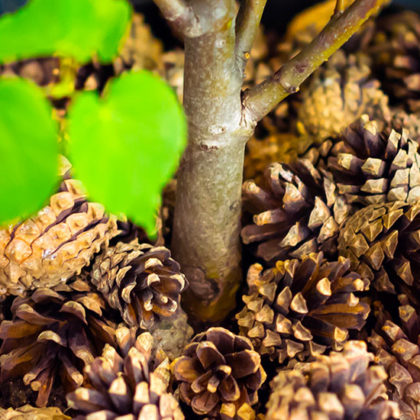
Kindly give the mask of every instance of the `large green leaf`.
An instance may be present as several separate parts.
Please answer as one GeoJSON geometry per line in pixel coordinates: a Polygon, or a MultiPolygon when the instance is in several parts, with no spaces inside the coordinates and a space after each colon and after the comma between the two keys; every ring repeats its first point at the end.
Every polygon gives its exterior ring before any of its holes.
{"type": "Polygon", "coordinates": [[[81,62],[86,62],[95,54],[103,61],[110,61],[117,52],[120,41],[125,32],[130,19],[131,9],[126,0],[30,0],[26,5],[14,13],[4,15],[0,17],[0,62],[14,61],[33,57],[57,55],[72,57],[81,62]]]}
{"type": "Polygon", "coordinates": [[[104,98],[99,98],[95,92],[83,92],[76,100],[69,114],[69,152],[76,177],[82,181],[92,199],[103,203],[109,211],[117,214],[123,213],[152,233],[154,226],[154,216],[160,200],[160,194],[163,187],[173,174],[186,143],[186,126],[184,114],[171,88],[155,75],[145,71],[124,74],[119,78],[112,81],[104,98]]]}
{"type": "Polygon", "coordinates": [[[31,82],[15,78],[13,79],[0,79],[0,223],[8,222],[15,218],[28,216],[41,208],[55,188],[58,180],[58,154],[57,131],[56,123],[52,120],[52,109],[44,97],[41,89],[31,82]]]}

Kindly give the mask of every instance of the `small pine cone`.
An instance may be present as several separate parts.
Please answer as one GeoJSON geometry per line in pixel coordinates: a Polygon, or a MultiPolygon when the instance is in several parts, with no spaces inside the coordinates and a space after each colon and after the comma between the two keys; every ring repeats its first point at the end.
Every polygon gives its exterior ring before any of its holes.
{"type": "Polygon", "coordinates": [[[326,138],[338,136],[349,125],[365,113],[371,117],[383,121],[389,120],[391,115],[388,106],[388,99],[379,88],[379,83],[371,78],[368,60],[359,56],[346,56],[344,52],[340,50],[312,77],[309,86],[302,92],[302,103],[299,108],[298,115],[298,130],[313,137],[315,143],[322,143],[326,138]]]}
{"type": "Polygon", "coordinates": [[[224,420],[233,419],[248,419],[254,415],[251,406],[257,403],[259,389],[266,379],[266,374],[262,367],[259,354],[255,352],[251,343],[248,339],[234,334],[224,328],[214,327],[194,337],[193,341],[184,349],[184,355],[176,359],[173,363],[174,377],[180,382],[179,389],[181,399],[190,406],[196,414],[205,415],[209,418],[216,418],[224,420]]]}
{"type": "Polygon", "coordinates": [[[393,317],[385,310],[381,302],[374,302],[374,312],[378,322],[368,341],[376,355],[376,360],[386,368],[388,375],[387,382],[390,398],[398,403],[402,414],[401,420],[416,420],[420,418],[420,318],[416,310],[409,302],[408,297],[402,294],[399,298],[401,303],[399,309],[398,320],[393,321],[393,317]]]}
{"type": "Polygon", "coordinates": [[[136,335],[136,328],[128,328],[121,325],[116,332],[118,346],[114,347],[106,344],[100,357],[95,358],[91,364],[84,369],[89,382],[89,388],[82,387],[67,395],[67,400],[70,407],[87,414],[77,419],[119,419],[182,420],[184,417],[177,401],[169,391],[169,386],[171,378],[170,365],[165,353],[155,347],[152,336],[147,332],[136,335]]]}
{"type": "Polygon", "coordinates": [[[0,74],[3,76],[17,76],[29,79],[41,86],[46,86],[52,84],[58,83],[60,79],[60,62],[58,58],[52,57],[48,58],[30,59],[0,66],[0,74]]]}
{"type": "Polygon", "coordinates": [[[420,198],[420,155],[418,151],[418,142],[409,138],[409,133],[405,130],[400,134],[393,130],[387,135],[383,132],[379,132],[377,123],[369,120],[366,115],[358,121],[349,127],[343,135],[343,140],[351,150],[338,153],[337,157],[330,157],[328,163],[338,187],[338,191],[346,197],[347,202],[356,204],[355,208],[375,203],[381,203],[397,201],[402,201],[416,203],[420,198]]]}
{"type": "Polygon", "coordinates": [[[59,408],[55,407],[39,408],[33,407],[29,405],[25,405],[16,409],[10,408],[6,409],[0,408],[0,419],[3,420],[66,420],[70,420],[69,416],[63,414],[59,408]]]}
{"type": "Polygon", "coordinates": [[[187,280],[180,270],[179,264],[171,258],[169,249],[162,247],[155,247],[146,243],[140,244],[136,240],[128,244],[119,242],[114,247],[109,247],[96,257],[91,271],[91,280],[94,285],[102,294],[112,308],[119,310],[125,322],[131,326],[139,326],[146,329],[152,328],[154,323],[159,319],[172,316],[177,310],[179,306],[181,293],[187,286],[187,280]]]}
{"type": "Polygon", "coordinates": [[[277,259],[298,258],[311,252],[323,251],[328,256],[332,258],[336,256],[336,243],[340,227],[346,219],[351,208],[346,202],[344,197],[337,195],[336,186],[330,174],[325,171],[319,171],[307,160],[299,160],[290,166],[277,163],[270,165],[266,170],[263,187],[259,187],[252,181],[246,181],[243,186],[244,209],[253,215],[253,223],[244,227],[241,233],[244,244],[259,243],[255,254],[269,263],[277,259]]]}
{"type": "Polygon", "coordinates": [[[387,400],[385,381],[387,376],[383,367],[372,363],[373,355],[367,352],[366,344],[361,341],[350,341],[345,344],[343,352],[333,352],[328,356],[320,356],[316,362],[297,364],[293,370],[281,370],[271,383],[272,393],[268,402],[266,420],[296,420],[300,419],[339,420],[378,420],[399,419],[398,404],[387,400]]]}
{"type": "Polygon", "coordinates": [[[115,342],[115,326],[104,317],[105,303],[99,295],[91,291],[87,283],[79,279],[72,283],[73,291],[59,293],[50,289],[39,288],[26,298],[16,297],[11,307],[12,319],[3,321],[0,325],[0,337],[3,341],[0,351],[1,382],[11,377],[23,376],[23,381],[39,394],[35,403],[41,407],[46,406],[53,384],[59,379],[67,391],[74,389],[83,383],[83,367],[91,362],[101,351],[104,344],[115,342]]]}
{"type": "Polygon", "coordinates": [[[420,14],[409,11],[405,11],[401,13],[390,15],[378,20],[376,34],[368,51],[373,60],[374,68],[381,81],[384,91],[389,94],[392,100],[404,106],[407,111],[414,112],[420,112],[420,64],[419,60],[420,52],[420,14]]]}
{"type": "Polygon", "coordinates": [[[419,255],[420,243],[420,203],[410,204],[402,202],[394,202],[383,204],[373,204],[356,212],[346,223],[339,236],[338,249],[340,254],[350,259],[352,269],[358,272],[363,277],[370,281],[376,290],[393,294],[398,293],[404,293],[410,295],[414,302],[420,288],[420,280],[416,274],[420,269],[419,255]]]}
{"type": "Polygon", "coordinates": [[[276,267],[262,271],[261,264],[255,264],[250,267],[247,277],[250,294],[242,296],[245,306],[236,316],[241,334],[249,337],[261,355],[268,354],[272,360],[277,359],[281,365],[289,359],[296,358],[302,360],[322,353],[327,349],[340,349],[348,338],[349,330],[360,330],[364,325],[369,313],[369,306],[357,298],[354,293],[368,290],[368,283],[360,278],[358,274],[350,271],[350,261],[342,258],[334,262],[329,262],[324,259],[322,253],[308,255],[299,260],[277,261],[276,267]]]}
{"type": "Polygon", "coordinates": [[[114,68],[117,75],[128,69],[138,70],[140,69],[155,70],[159,68],[161,64],[161,60],[163,52],[163,44],[156,38],[155,38],[149,26],[145,23],[143,14],[135,13],[133,17],[132,23],[129,35],[126,39],[120,54],[114,61],[114,68]]]}
{"type": "Polygon", "coordinates": [[[27,291],[42,287],[47,287],[51,288],[66,282],[69,278],[81,272],[82,268],[90,264],[93,255],[117,233],[115,218],[106,216],[103,206],[97,203],[88,202],[79,182],[72,179],[67,179],[62,182],[59,192],[50,197],[49,205],[40,210],[37,215],[21,223],[0,231],[0,297],[8,294],[24,296],[27,291]]]}

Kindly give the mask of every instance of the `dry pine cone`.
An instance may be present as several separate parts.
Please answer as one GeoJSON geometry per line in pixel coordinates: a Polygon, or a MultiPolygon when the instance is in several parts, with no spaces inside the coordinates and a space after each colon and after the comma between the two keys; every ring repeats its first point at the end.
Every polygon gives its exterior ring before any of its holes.
{"type": "Polygon", "coordinates": [[[316,362],[297,364],[293,370],[286,370],[280,371],[271,384],[272,392],[267,406],[268,410],[265,420],[299,420],[303,419],[336,420],[386,420],[399,418],[398,406],[394,403],[387,400],[386,389],[384,382],[387,376],[382,366],[372,365],[373,355],[367,352],[366,345],[363,341],[350,341],[345,344],[343,352],[333,352],[328,356],[320,356],[316,362]]]}
{"type": "Polygon", "coordinates": [[[365,114],[359,121],[348,128],[343,136],[345,146],[341,146],[342,149],[347,148],[347,152],[339,152],[336,157],[329,157],[328,165],[334,176],[339,192],[344,195],[348,203],[355,203],[355,208],[375,203],[382,203],[395,201],[416,202],[420,199],[420,155],[418,151],[418,142],[409,138],[409,133],[405,130],[400,134],[393,130],[389,134],[379,132],[377,121],[370,121],[365,114]]]}
{"type": "Polygon", "coordinates": [[[269,354],[271,359],[277,359],[281,363],[293,358],[301,360],[322,353],[328,348],[340,349],[348,337],[349,330],[361,330],[369,313],[369,306],[358,299],[353,293],[365,291],[369,286],[358,274],[349,271],[351,261],[341,258],[335,262],[329,262],[323,259],[323,253],[312,254],[300,260],[277,261],[275,268],[263,271],[260,264],[253,264],[248,271],[249,294],[242,296],[246,306],[236,316],[241,333],[250,338],[257,350],[262,354],[269,354]]]}
{"type": "Polygon", "coordinates": [[[74,275],[80,273],[83,267],[89,265],[92,257],[117,233],[115,218],[106,216],[102,204],[87,202],[79,181],[68,179],[61,183],[60,191],[52,196],[48,206],[42,209],[36,216],[16,225],[0,231],[0,298],[8,294],[24,296],[27,291],[42,287],[52,288],[61,284],[74,275]]]}
{"type": "Polygon", "coordinates": [[[158,318],[172,316],[178,309],[181,293],[188,286],[185,276],[181,273],[179,264],[170,257],[170,251],[164,247],[154,247],[148,243],[139,244],[137,240],[127,244],[119,242],[115,246],[109,247],[102,253],[96,257],[91,274],[91,280],[97,289],[101,292],[112,308],[119,310],[125,322],[131,326],[139,326],[146,329],[151,328],[158,318]]]}
{"type": "Polygon", "coordinates": [[[330,174],[324,171],[319,171],[307,160],[300,160],[291,166],[275,163],[269,166],[266,171],[264,182],[262,187],[257,186],[254,181],[246,181],[243,186],[244,206],[247,211],[253,215],[253,223],[242,228],[241,236],[245,244],[259,243],[256,253],[257,256],[269,262],[285,258],[298,258],[313,252],[323,251],[330,257],[335,257],[336,251],[336,243],[340,227],[347,218],[350,208],[343,197],[338,196],[335,185],[330,174]]]}
{"type": "Polygon", "coordinates": [[[382,121],[390,120],[390,111],[388,107],[388,99],[379,88],[379,83],[371,78],[368,59],[362,55],[346,57],[345,53],[340,50],[322,67],[313,76],[307,89],[303,90],[301,104],[298,111],[298,130],[303,134],[308,134],[313,138],[315,143],[321,143],[325,138],[338,136],[349,125],[363,114],[367,114],[371,117],[376,117],[382,121]]]}
{"type": "Polygon", "coordinates": [[[161,350],[157,350],[154,345],[152,336],[146,332],[136,336],[136,328],[128,328],[122,325],[116,332],[118,347],[105,345],[102,356],[95,359],[85,370],[89,383],[89,388],[79,388],[66,397],[71,408],[87,413],[79,419],[118,419],[161,420],[183,420],[184,417],[176,399],[168,390],[171,377],[169,361],[161,350]]]}
{"type": "Polygon", "coordinates": [[[417,311],[409,302],[407,296],[403,295],[399,297],[401,304],[398,309],[398,317],[392,317],[385,309],[381,302],[374,302],[374,311],[377,321],[376,327],[368,341],[375,351],[377,361],[384,366],[388,374],[388,390],[391,399],[399,403],[401,414],[401,420],[416,420],[420,418],[420,319],[417,311]]]}
{"type": "Polygon", "coordinates": [[[192,407],[193,411],[198,414],[213,418],[225,420],[232,419],[250,419],[254,414],[251,406],[258,402],[258,391],[265,380],[266,375],[261,365],[259,353],[255,352],[251,343],[247,338],[238,336],[223,328],[215,327],[197,335],[184,350],[184,355],[174,361],[173,366],[175,378],[180,382],[179,389],[181,399],[192,407]]]}
{"type": "Polygon", "coordinates": [[[107,320],[104,312],[106,308],[105,303],[99,295],[91,291],[85,281],[77,280],[71,284],[73,291],[58,293],[50,289],[39,288],[27,298],[16,297],[11,307],[12,320],[4,320],[0,325],[0,337],[3,341],[0,351],[1,382],[10,377],[23,376],[23,381],[38,393],[36,404],[41,407],[46,405],[52,388],[58,379],[67,391],[72,390],[83,383],[83,367],[91,362],[100,352],[104,344],[114,342],[115,326],[107,320]]]}
{"type": "Polygon", "coordinates": [[[420,288],[420,282],[416,274],[420,269],[419,251],[420,247],[420,203],[410,204],[402,202],[394,202],[383,204],[373,204],[356,212],[347,222],[340,234],[338,247],[340,255],[350,258],[352,268],[365,278],[370,281],[374,288],[380,292],[397,293],[405,293],[414,301],[418,300],[417,295],[420,288]]]}

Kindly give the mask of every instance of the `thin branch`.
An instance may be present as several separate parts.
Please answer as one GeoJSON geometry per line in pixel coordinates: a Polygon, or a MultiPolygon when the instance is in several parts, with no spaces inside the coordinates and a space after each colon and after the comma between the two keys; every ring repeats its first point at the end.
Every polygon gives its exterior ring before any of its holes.
{"type": "Polygon", "coordinates": [[[154,1],[167,21],[173,26],[175,30],[185,36],[192,37],[201,35],[202,29],[196,16],[191,7],[183,0],[154,0],[154,1]]]}
{"type": "Polygon", "coordinates": [[[336,0],[336,4],[333,17],[336,17],[342,14],[345,10],[345,0],[336,0]]]}
{"type": "Polygon", "coordinates": [[[259,27],[261,19],[267,0],[243,0],[241,4],[237,18],[236,27],[236,41],[235,52],[240,61],[242,72],[245,67],[247,61],[259,27]]]}
{"type": "Polygon", "coordinates": [[[390,0],[356,0],[348,9],[338,16],[334,16],[318,36],[296,56],[287,63],[269,79],[243,93],[243,120],[248,124],[254,124],[270,112],[284,99],[289,95],[298,91],[301,84],[325,61],[355,33],[367,19],[378,12],[390,0]]]}

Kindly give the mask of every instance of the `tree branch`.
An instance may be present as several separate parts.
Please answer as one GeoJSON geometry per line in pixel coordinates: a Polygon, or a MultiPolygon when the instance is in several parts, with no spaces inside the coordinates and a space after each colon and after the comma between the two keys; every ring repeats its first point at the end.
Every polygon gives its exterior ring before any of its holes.
{"type": "Polygon", "coordinates": [[[197,17],[190,6],[183,0],[154,0],[154,1],[167,21],[174,27],[174,29],[183,35],[189,37],[194,37],[202,35],[202,28],[197,17]]]}
{"type": "Polygon", "coordinates": [[[367,19],[378,12],[390,0],[356,0],[347,10],[337,16],[334,15],[330,21],[319,35],[295,57],[288,62],[269,79],[243,93],[243,120],[247,125],[257,122],[275,108],[277,104],[289,95],[298,91],[301,84],[325,61],[353,35],[367,19]]]}
{"type": "Polygon", "coordinates": [[[243,0],[241,4],[237,18],[236,27],[236,41],[235,52],[240,62],[242,72],[243,72],[256,36],[261,19],[267,0],[243,0]]]}

